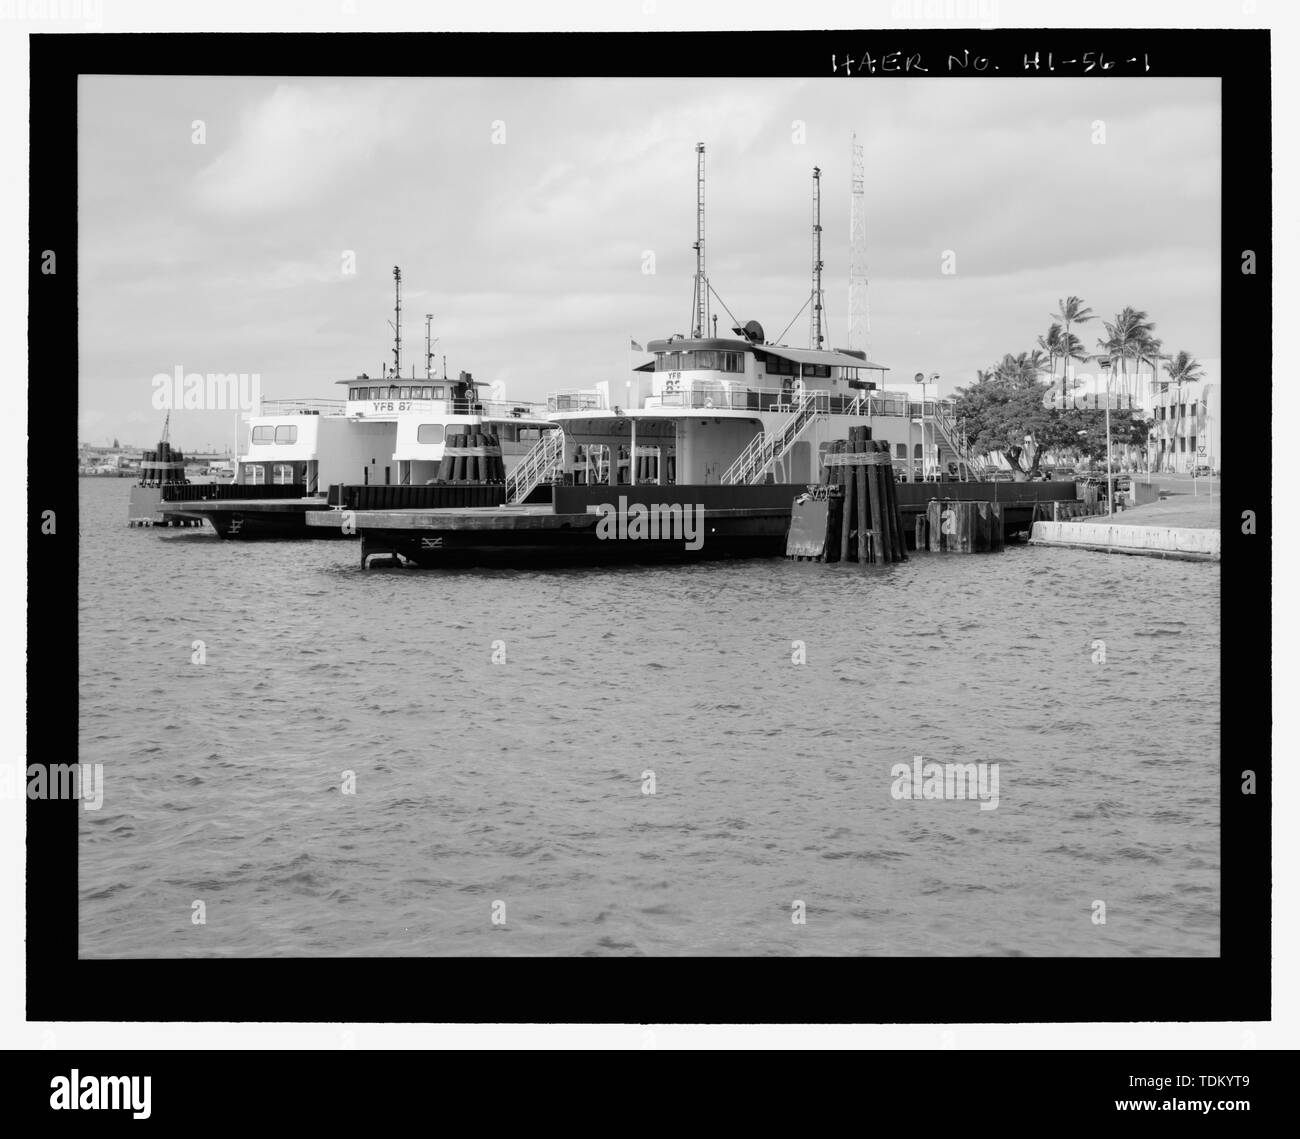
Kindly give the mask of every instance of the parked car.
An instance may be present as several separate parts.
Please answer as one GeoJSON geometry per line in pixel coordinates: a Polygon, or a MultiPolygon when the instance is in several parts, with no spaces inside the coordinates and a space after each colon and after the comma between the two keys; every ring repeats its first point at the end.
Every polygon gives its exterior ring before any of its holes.
{"type": "Polygon", "coordinates": [[[1209,477],[1218,477],[1219,472],[1209,465],[1198,465],[1192,472],[1194,478],[1209,477]]]}

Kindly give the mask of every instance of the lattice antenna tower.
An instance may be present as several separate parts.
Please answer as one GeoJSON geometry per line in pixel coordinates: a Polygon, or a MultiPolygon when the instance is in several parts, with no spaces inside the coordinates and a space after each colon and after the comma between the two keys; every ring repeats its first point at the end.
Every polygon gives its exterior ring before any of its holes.
{"type": "Polygon", "coordinates": [[[870,323],[869,319],[864,160],[863,148],[854,132],[851,139],[852,153],[850,231],[850,273],[849,282],[847,348],[866,351],[869,357],[870,323]]]}
{"type": "Polygon", "coordinates": [[[694,286],[692,325],[694,338],[702,338],[708,335],[708,283],[706,273],[705,248],[705,145],[701,142],[696,146],[697,160],[697,239],[693,246],[697,263],[694,286]]]}

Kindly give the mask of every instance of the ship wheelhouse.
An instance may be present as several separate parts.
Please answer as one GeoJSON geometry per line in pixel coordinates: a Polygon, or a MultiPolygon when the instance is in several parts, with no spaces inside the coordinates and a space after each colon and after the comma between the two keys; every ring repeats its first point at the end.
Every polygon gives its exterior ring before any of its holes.
{"type": "Polygon", "coordinates": [[[950,400],[915,399],[910,392],[885,389],[886,368],[859,351],[795,348],[766,342],[756,321],[735,332],[744,339],[671,337],[646,344],[654,360],[636,369],[623,384],[603,382],[590,392],[554,393],[547,402],[550,415],[566,432],[561,481],[576,484],[660,484],[808,483],[821,481],[832,444],[847,437],[849,426],[870,425],[876,439],[888,440],[898,477],[911,481],[956,477],[961,447],[950,400]]]}
{"type": "Polygon", "coordinates": [[[895,412],[905,423],[911,409],[906,398],[882,391],[887,369],[859,352],[798,349],[766,342],[757,323],[735,331],[745,339],[671,337],[646,344],[653,361],[636,369],[622,387],[605,382],[589,393],[555,393],[547,401],[551,416],[567,432],[563,481],[576,484],[609,483],[714,484],[735,481],[741,472],[733,468],[737,460],[760,445],[764,436],[789,435],[794,424],[798,436],[781,455],[772,457],[758,473],[761,481],[802,483],[820,479],[822,459],[834,439],[845,437],[847,425],[863,423],[862,416],[895,412]]]}
{"type": "Polygon", "coordinates": [[[461,446],[500,456],[507,474],[546,432],[554,429],[541,405],[514,402],[480,391],[487,386],[463,371],[456,380],[384,378],[378,382],[365,375],[337,382],[345,389],[346,399],[262,401],[258,414],[249,417],[245,451],[240,455],[236,482],[248,485],[296,485],[306,497],[324,493],[331,484],[408,485],[436,481],[449,440],[463,439],[461,446]]]}

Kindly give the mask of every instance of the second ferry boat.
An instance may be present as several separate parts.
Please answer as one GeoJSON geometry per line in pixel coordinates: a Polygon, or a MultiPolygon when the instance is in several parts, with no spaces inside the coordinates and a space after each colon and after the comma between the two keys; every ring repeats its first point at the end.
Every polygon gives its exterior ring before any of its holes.
{"type": "Polygon", "coordinates": [[[393,372],[376,380],[364,374],[336,383],[345,390],[343,398],[267,400],[247,420],[246,448],[238,458],[233,484],[168,487],[164,491],[169,510],[180,516],[207,519],[222,538],[350,537],[344,530],[308,527],[307,516],[329,508],[331,488],[338,506],[345,492],[351,505],[401,505],[413,488],[425,488],[422,498],[448,505],[488,505],[505,500],[505,480],[548,432],[556,430],[543,405],[508,400],[499,385],[488,385],[462,370],[455,379],[431,375],[432,351],[426,342],[426,376],[401,377],[400,269],[394,269],[397,294],[393,372]]]}

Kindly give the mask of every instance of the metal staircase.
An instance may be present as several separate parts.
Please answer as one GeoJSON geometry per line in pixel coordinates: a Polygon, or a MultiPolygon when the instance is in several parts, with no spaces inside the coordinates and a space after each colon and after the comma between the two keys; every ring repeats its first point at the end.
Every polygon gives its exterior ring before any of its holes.
{"type": "Polygon", "coordinates": [[[942,403],[936,403],[933,424],[937,428],[945,446],[952,454],[954,459],[958,465],[961,481],[968,481],[979,476],[979,466],[975,461],[954,419],[942,403]]]}
{"type": "Polygon", "coordinates": [[[557,427],[543,432],[541,438],[506,478],[506,503],[522,503],[539,484],[552,478],[561,471],[565,452],[566,437],[562,428],[557,427]]]}
{"type": "Polygon", "coordinates": [[[814,391],[806,394],[800,403],[794,406],[790,419],[779,431],[759,433],[722,475],[721,482],[725,485],[754,484],[760,482],[770,467],[784,456],[809,426],[829,412],[829,397],[826,391],[814,391]]]}

